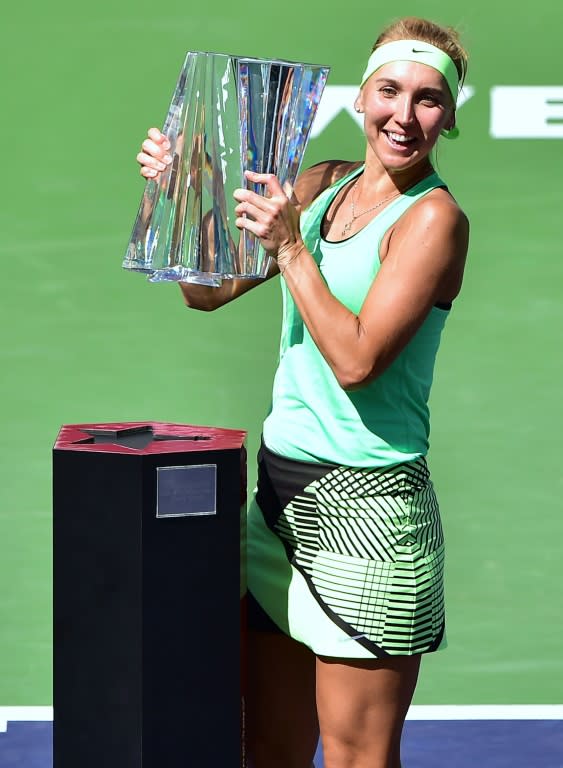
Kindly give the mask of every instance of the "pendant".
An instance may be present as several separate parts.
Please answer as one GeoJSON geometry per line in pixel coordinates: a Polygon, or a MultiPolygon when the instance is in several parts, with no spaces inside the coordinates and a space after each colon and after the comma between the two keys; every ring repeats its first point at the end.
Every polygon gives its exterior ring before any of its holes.
{"type": "Polygon", "coordinates": [[[346,223],[341,233],[341,237],[345,237],[350,231],[352,227],[353,220],[351,221],[346,223]]]}

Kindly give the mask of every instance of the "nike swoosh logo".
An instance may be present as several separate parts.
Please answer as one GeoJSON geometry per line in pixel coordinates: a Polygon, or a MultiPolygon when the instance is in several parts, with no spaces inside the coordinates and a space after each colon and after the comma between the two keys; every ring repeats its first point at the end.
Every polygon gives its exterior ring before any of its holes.
{"type": "Polygon", "coordinates": [[[414,53],[435,53],[435,52],[430,50],[426,50],[422,49],[423,50],[418,50],[413,48],[412,51],[414,53]]]}
{"type": "Polygon", "coordinates": [[[368,639],[366,634],[357,634],[359,635],[355,635],[348,637],[344,638],[340,638],[340,642],[348,642],[359,639],[364,638],[368,639]]]}

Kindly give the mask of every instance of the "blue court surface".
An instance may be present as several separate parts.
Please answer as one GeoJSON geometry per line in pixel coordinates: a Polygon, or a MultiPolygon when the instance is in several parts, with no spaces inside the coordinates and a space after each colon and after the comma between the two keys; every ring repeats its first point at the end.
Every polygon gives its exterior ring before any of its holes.
{"type": "MultiPolygon", "coordinates": [[[[403,744],[403,768],[563,768],[563,706],[512,706],[412,706],[406,723],[403,744]]],[[[0,707],[0,768],[52,768],[52,709],[48,707],[0,707]]],[[[319,748],[315,761],[316,768],[323,768],[322,752],[319,748]]],[[[215,768],[201,765],[197,768],[215,768]]]]}

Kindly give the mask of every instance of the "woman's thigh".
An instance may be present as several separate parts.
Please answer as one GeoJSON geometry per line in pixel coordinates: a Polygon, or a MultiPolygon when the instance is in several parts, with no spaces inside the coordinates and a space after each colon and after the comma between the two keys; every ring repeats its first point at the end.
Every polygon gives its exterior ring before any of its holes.
{"type": "Polygon", "coordinates": [[[317,706],[326,768],[400,768],[400,742],[403,725],[416,685],[420,663],[420,655],[390,657],[378,660],[331,659],[322,657],[317,659],[317,706]]]}
{"type": "Polygon", "coordinates": [[[249,759],[249,768],[311,768],[318,741],[319,734],[316,707],[316,679],[315,656],[308,648],[282,633],[251,630],[248,639],[248,680],[246,716],[247,744],[249,759]]]}

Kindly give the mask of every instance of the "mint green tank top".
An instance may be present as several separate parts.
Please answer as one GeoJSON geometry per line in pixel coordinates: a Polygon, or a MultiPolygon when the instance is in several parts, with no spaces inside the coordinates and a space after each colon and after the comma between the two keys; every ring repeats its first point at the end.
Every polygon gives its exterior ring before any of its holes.
{"type": "MultiPolygon", "coordinates": [[[[273,385],[272,405],[264,424],[263,436],[266,446],[275,453],[292,459],[360,467],[381,467],[416,459],[428,453],[430,428],[428,403],[436,355],[448,311],[434,306],[415,335],[390,366],[379,376],[358,390],[348,391],[343,390],[311,337],[282,278],[283,315],[279,362],[273,385]]],[[[302,236],[332,294],[353,313],[358,314],[380,266],[379,251],[384,234],[410,206],[432,189],[445,185],[435,172],[399,196],[360,231],[342,242],[327,242],[321,235],[322,219],[328,207],[342,186],[363,171],[361,166],[321,193],[300,216],[302,236]]]]}

